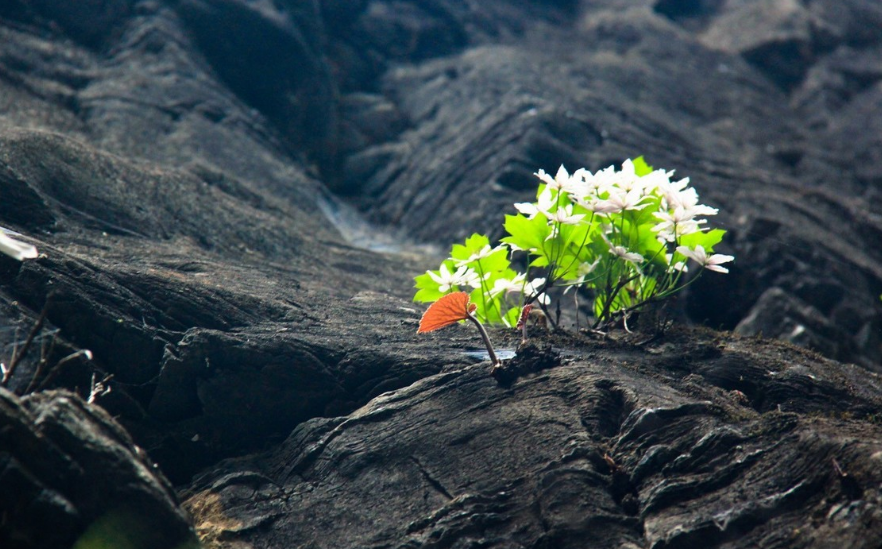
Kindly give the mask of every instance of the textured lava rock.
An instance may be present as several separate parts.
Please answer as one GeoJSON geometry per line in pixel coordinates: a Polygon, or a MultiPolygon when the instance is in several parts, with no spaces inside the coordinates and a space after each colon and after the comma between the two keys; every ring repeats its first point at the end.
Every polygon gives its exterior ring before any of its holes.
{"type": "Polygon", "coordinates": [[[767,543],[806,547],[831,542],[856,547],[875,547],[882,536],[878,471],[882,453],[882,429],[878,423],[880,379],[856,368],[833,367],[820,357],[780,345],[693,332],[687,335],[670,334],[648,345],[567,342],[565,362],[501,386],[487,373],[486,364],[454,368],[379,397],[347,417],[313,420],[300,425],[282,445],[266,454],[225,462],[198,478],[185,492],[199,532],[216,547],[298,545],[321,547],[753,547],[767,543]]]}
{"type": "Polygon", "coordinates": [[[102,546],[109,543],[138,549],[179,547],[197,547],[197,542],[186,516],[178,507],[172,487],[142,450],[134,444],[126,431],[99,407],[84,403],[77,395],[64,392],[45,392],[20,399],[0,387],[0,508],[6,519],[0,527],[0,541],[5,548],[42,547],[102,546]]]}
{"type": "MultiPolygon", "coordinates": [[[[879,540],[878,430],[882,265],[880,230],[879,55],[882,17],[875,4],[858,0],[681,2],[659,0],[427,2],[202,0],[62,3],[13,0],[0,5],[0,224],[41,249],[42,257],[22,264],[0,257],[0,360],[8,365],[43,310],[46,318],[7,386],[15,393],[61,386],[88,395],[93,373],[112,389],[96,398],[185,494],[203,538],[222,545],[441,546],[635,546],[871,545],[879,540]],[[416,337],[420,308],[410,302],[413,275],[438,265],[438,249],[474,231],[497,231],[511,203],[532,198],[537,168],[602,168],[638,154],[690,178],[729,231],[723,249],[738,256],[730,275],[701,277],[678,302],[685,320],[790,340],[856,366],[830,361],[783,344],[705,334],[638,334],[626,342],[537,334],[538,351],[521,354],[501,381],[472,359],[479,338],[464,325],[416,337]]],[[[8,498],[20,519],[3,531],[23,547],[70,543],[102,519],[101,500],[138,492],[163,500],[150,539],[187,540],[170,492],[149,475],[132,483],[57,456],[57,477],[14,445],[43,437],[40,419],[14,410],[8,498]],[[97,486],[86,505],[58,485],[97,486]],[[57,532],[33,526],[51,517],[57,532]]],[[[132,453],[130,442],[89,436],[66,437],[62,456],[132,453]]],[[[93,412],[73,397],[41,394],[22,397],[24,409],[61,399],[76,418],[93,412]]],[[[500,347],[514,348],[517,336],[497,329],[490,335],[500,347]]]]}

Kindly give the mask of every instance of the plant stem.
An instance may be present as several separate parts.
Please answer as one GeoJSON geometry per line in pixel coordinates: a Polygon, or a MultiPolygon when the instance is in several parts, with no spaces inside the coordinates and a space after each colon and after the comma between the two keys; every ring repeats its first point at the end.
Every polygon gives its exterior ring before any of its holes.
{"type": "Polygon", "coordinates": [[[21,360],[27,353],[35,338],[42,329],[47,315],[48,308],[44,306],[43,310],[33,326],[23,346],[20,351],[13,354],[9,367],[5,371],[0,382],[0,386],[6,386],[10,380],[21,360]]]}
{"type": "Polygon", "coordinates": [[[485,345],[492,363],[493,368],[500,366],[501,362],[498,358],[490,341],[488,333],[481,322],[474,316],[470,313],[467,312],[467,318],[474,323],[477,327],[485,345]]]}
{"type": "Polygon", "coordinates": [[[597,319],[593,327],[595,329],[603,322],[607,320],[610,315],[610,310],[614,300],[623,287],[638,277],[638,275],[633,275],[629,277],[621,279],[615,287],[604,304],[604,307],[600,315],[597,319]]]}

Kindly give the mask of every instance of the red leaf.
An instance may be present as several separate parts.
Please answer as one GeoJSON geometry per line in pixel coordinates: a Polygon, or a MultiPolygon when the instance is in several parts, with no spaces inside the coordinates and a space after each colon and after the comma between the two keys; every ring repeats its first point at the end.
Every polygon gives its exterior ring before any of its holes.
{"type": "Polygon", "coordinates": [[[444,296],[431,305],[422,316],[419,328],[418,333],[430,332],[447,326],[466,319],[468,314],[476,309],[476,305],[469,302],[469,295],[464,292],[455,292],[444,296]]]}

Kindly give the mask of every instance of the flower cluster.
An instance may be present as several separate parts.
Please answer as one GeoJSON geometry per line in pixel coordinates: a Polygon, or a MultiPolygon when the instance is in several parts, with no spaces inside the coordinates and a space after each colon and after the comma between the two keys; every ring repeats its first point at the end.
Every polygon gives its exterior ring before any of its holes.
{"type": "Polygon", "coordinates": [[[554,177],[540,169],[536,175],[540,181],[535,202],[514,204],[517,214],[506,216],[504,227],[509,234],[494,248],[485,236],[476,234],[454,248],[439,270],[416,277],[416,301],[431,302],[448,293],[468,289],[480,320],[515,326],[523,306],[537,300],[541,308],[549,303],[551,288],[562,288],[564,294],[574,287],[585,288],[594,298],[595,327],[636,311],[647,304],[663,300],[691,282],[682,280],[690,259],[701,268],[723,273],[729,271],[722,265],[735,259],[731,256],[713,253],[713,247],[721,241],[725,231],[707,228],[707,217],[717,214],[717,209],[699,203],[697,191],[689,185],[689,179],[672,180],[673,172],[654,170],[641,159],[626,160],[619,171],[611,167],[592,173],[582,168],[570,174],[562,165],[554,177]],[[526,255],[527,273],[520,273],[511,267],[517,253],[526,255]]]}

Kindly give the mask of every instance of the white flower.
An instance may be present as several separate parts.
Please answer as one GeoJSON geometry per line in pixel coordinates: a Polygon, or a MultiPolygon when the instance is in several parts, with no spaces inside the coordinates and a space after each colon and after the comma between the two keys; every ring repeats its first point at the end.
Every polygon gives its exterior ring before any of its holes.
{"type": "Polygon", "coordinates": [[[585,216],[584,214],[572,214],[573,206],[570,204],[558,209],[553,213],[544,210],[543,213],[547,218],[549,222],[574,225],[578,224],[585,216]]]}
{"type": "Polygon", "coordinates": [[[598,199],[594,198],[589,201],[587,200],[578,200],[579,204],[588,210],[598,214],[619,213],[622,207],[607,200],[598,199]]]}
{"type": "Polygon", "coordinates": [[[694,250],[684,246],[677,247],[677,252],[695,261],[706,269],[722,273],[729,273],[728,269],[720,266],[723,263],[729,262],[734,260],[734,256],[722,254],[715,254],[708,256],[706,251],[702,245],[697,245],[694,250]]]}
{"type": "Polygon", "coordinates": [[[672,242],[681,236],[693,233],[699,231],[699,225],[706,223],[706,220],[695,220],[694,218],[697,213],[695,209],[688,209],[678,205],[671,213],[664,211],[655,212],[652,214],[662,222],[652,227],[652,230],[658,234],[659,238],[667,241],[672,242]]]}
{"type": "Polygon", "coordinates": [[[456,267],[460,268],[468,264],[490,256],[503,248],[501,245],[493,248],[492,249],[489,244],[484,246],[481,250],[473,254],[468,258],[463,260],[459,260],[455,261],[456,267]]]}
{"type": "Polygon", "coordinates": [[[698,195],[696,189],[691,187],[681,190],[676,190],[670,186],[662,191],[662,207],[666,209],[674,209],[679,208],[690,209],[698,203],[698,195]]]}
{"type": "Polygon", "coordinates": [[[608,198],[605,202],[614,208],[614,212],[620,212],[626,210],[642,209],[648,204],[639,205],[646,198],[643,194],[641,188],[634,188],[625,192],[624,189],[620,191],[611,190],[608,198]]]}
{"type": "Polygon", "coordinates": [[[663,199],[663,207],[667,209],[672,209],[678,206],[688,206],[697,204],[697,191],[693,188],[687,188],[690,181],[688,177],[676,182],[665,181],[659,181],[657,188],[658,193],[663,199]]]}
{"type": "Polygon", "coordinates": [[[686,178],[675,184],[662,185],[660,187],[662,198],[662,207],[665,209],[671,209],[682,208],[693,213],[694,216],[715,215],[718,213],[718,209],[703,205],[698,204],[698,195],[696,190],[690,187],[686,188],[678,189],[679,185],[688,183],[688,178],[686,178]]]}
{"type": "Polygon", "coordinates": [[[453,287],[464,286],[468,286],[475,288],[480,287],[480,279],[475,271],[470,268],[463,266],[459,267],[456,272],[451,274],[446,265],[442,264],[437,275],[431,271],[427,271],[427,273],[433,281],[439,284],[439,291],[445,293],[453,287]]]}
{"type": "Polygon", "coordinates": [[[615,172],[614,185],[626,192],[630,192],[633,190],[642,190],[641,178],[636,175],[634,165],[632,159],[627,159],[622,163],[622,168],[619,172],[615,172]]]}
{"type": "Polygon", "coordinates": [[[538,201],[537,204],[529,203],[515,203],[514,206],[520,213],[527,215],[529,219],[533,219],[538,213],[548,211],[554,206],[555,202],[550,189],[547,186],[538,197],[538,201]]]}
{"type": "Polygon", "coordinates": [[[610,245],[610,253],[626,261],[636,264],[638,264],[644,261],[643,256],[637,253],[633,252],[628,252],[627,248],[622,246],[614,245],[610,245]]]}
{"type": "Polygon", "coordinates": [[[591,172],[584,168],[579,168],[571,175],[568,191],[575,202],[578,197],[584,196],[595,190],[588,182],[592,176],[591,172]]]}
{"type": "Polygon", "coordinates": [[[601,236],[608,246],[610,253],[626,261],[636,264],[643,262],[644,260],[643,256],[637,253],[630,252],[623,246],[616,245],[611,242],[605,233],[609,232],[613,228],[608,225],[603,225],[603,232],[601,236]]]}
{"type": "Polygon", "coordinates": [[[650,195],[662,189],[671,186],[670,178],[674,173],[673,171],[667,172],[662,169],[657,169],[639,179],[643,188],[643,195],[650,195]]]}
{"type": "Polygon", "coordinates": [[[581,279],[594,271],[600,262],[601,258],[598,256],[594,261],[590,263],[586,262],[581,263],[577,269],[577,273],[581,279]]]}
{"type": "Polygon", "coordinates": [[[604,169],[598,171],[592,175],[587,171],[586,174],[583,178],[588,188],[593,190],[598,194],[607,190],[616,184],[616,171],[614,166],[610,166],[604,169]]]}
{"type": "Polygon", "coordinates": [[[518,273],[512,280],[502,278],[495,281],[493,287],[489,293],[494,298],[501,294],[507,295],[516,293],[519,294],[524,291],[526,275],[522,273],[518,273]]]}
{"type": "Polygon", "coordinates": [[[542,304],[547,305],[550,303],[550,297],[544,292],[537,297],[537,295],[542,289],[545,284],[546,278],[536,278],[524,285],[524,294],[528,297],[528,301],[534,298],[542,304]]]}
{"type": "Polygon", "coordinates": [[[0,228],[0,252],[20,261],[27,259],[32,259],[38,257],[38,252],[35,246],[14,239],[7,235],[5,229],[0,228]]]}
{"type": "Polygon", "coordinates": [[[550,175],[541,169],[534,174],[547,185],[546,189],[550,189],[558,191],[571,192],[577,192],[582,183],[580,177],[571,177],[563,165],[561,165],[553,180],[550,175]]]}
{"type": "Polygon", "coordinates": [[[680,261],[674,264],[670,264],[673,259],[673,254],[665,254],[666,259],[666,263],[669,265],[668,272],[678,271],[681,272],[688,272],[688,267],[684,261],[680,261]]]}

